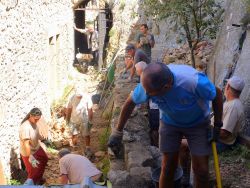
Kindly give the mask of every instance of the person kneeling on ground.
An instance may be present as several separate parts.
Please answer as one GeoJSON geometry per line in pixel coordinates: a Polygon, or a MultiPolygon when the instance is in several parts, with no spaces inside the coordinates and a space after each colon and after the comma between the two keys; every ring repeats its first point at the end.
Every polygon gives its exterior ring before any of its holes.
{"type": "Polygon", "coordinates": [[[72,143],[73,147],[77,145],[78,143],[78,138],[81,128],[82,130],[82,136],[84,137],[85,141],[85,147],[86,147],[84,152],[86,156],[86,157],[90,158],[92,155],[92,153],[90,149],[90,131],[92,126],[93,112],[92,107],[92,103],[90,97],[86,96],[85,98],[84,94],[80,91],[76,91],[76,92],[70,99],[67,105],[66,116],[66,121],[67,123],[71,129],[72,139],[72,143]]]}
{"type": "Polygon", "coordinates": [[[59,176],[60,182],[60,183],[65,184],[71,183],[72,184],[79,184],[83,181],[84,177],[90,177],[93,182],[97,181],[101,178],[102,174],[102,172],[97,169],[94,164],[89,161],[86,157],[76,154],[72,154],[68,149],[64,148],[58,152],[59,159],[60,177],[59,176]]]}
{"type": "MultiPolygon", "coordinates": [[[[228,81],[225,88],[224,94],[226,98],[226,101],[223,106],[223,125],[220,131],[219,139],[216,143],[217,148],[218,152],[222,152],[233,148],[238,142],[238,135],[241,129],[243,123],[244,115],[244,109],[242,104],[239,98],[245,84],[243,80],[239,77],[233,75],[228,81]]],[[[189,148],[186,139],[183,139],[182,141],[180,158],[180,162],[184,172],[183,181],[183,185],[188,185],[190,180],[190,171],[191,165],[189,148]]]]}
{"type": "Polygon", "coordinates": [[[41,146],[40,143],[41,140],[46,139],[41,133],[38,129],[37,123],[40,119],[42,115],[41,109],[37,108],[33,108],[26,116],[22,121],[21,124],[19,131],[20,145],[20,151],[21,157],[23,161],[28,174],[28,180],[32,180],[34,184],[39,185],[45,184],[45,180],[43,178],[44,171],[48,161],[48,159],[47,155],[41,146]]]}

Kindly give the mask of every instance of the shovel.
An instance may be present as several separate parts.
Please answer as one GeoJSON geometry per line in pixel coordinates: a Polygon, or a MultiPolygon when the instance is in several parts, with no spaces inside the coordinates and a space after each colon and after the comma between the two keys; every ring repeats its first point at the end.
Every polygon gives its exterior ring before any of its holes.
{"type": "Polygon", "coordinates": [[[217,188],[222,188],[221,177],[219,165],[218,154],[217,155],[216,142],[214,141],[211,142],[212,149],[214,160],[215,173],[216,175],[217,188]]]}

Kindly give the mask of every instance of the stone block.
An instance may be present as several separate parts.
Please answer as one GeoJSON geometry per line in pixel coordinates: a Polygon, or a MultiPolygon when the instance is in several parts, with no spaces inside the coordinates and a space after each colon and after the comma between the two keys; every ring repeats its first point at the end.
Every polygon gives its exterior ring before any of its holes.
{"type": "Polygon", "coordinates": [[[115,170],[117,171],[112,170],[110,172],[109,170],[108,177],[112,184],[112,187],[128,187],[127,185],[129,184],[129,180],[131,177],[127,171],[115,170]]]}
{"type": "Polygon", "coordinates": [[[141,148],[134,150],[130,151],[127,155],[127,159],[126,163],[128,171],[131,168],[135,167],[139,167],[144,166],[144,167],[149,166],[154,166],[154,163],[153,158],[150,153],[145,147],[141,147],[141,148]]]}
{"type": "Polygon", "coordinates": [[[142,178],[148,182],[152,181],[151,180],[151,172],[152,174],[151,169],[151,167],[133,167],[135,168],[131,168],[130,171],[130,175],[133,176],[137,176],[144,177],[142,178]]]}
{"type": "Polygon", "coordinates": [[[125,164],[124,160],[120,159],[113,159],[110,164],[110,170],[114,171],[121,170],[125,170],[125,164]]]}

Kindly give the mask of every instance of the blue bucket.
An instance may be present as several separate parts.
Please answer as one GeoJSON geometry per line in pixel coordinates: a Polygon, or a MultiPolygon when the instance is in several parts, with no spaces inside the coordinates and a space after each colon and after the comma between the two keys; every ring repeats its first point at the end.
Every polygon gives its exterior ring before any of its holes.
{"type": "MultiPolygon", "coordinates": [[[[183,171],[181,167],[177,167],[176,172],[175,170],[174,184],[174,188],[180,188],[181,186],[181,179],[183,175],[183,171]]],[[[151,177],[154,183],[155,187],[156,188],[160,187],[159,186],[159,182],[161,170],[161,168],[158,168],[154,169],[151,175],[151,177]]]]}

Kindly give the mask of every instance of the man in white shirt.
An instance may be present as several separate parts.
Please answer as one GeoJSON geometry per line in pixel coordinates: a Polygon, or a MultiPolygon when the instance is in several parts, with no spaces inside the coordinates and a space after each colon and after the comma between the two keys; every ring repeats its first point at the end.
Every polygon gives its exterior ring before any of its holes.
{"type": "Polygon", "coordinates": [[[83,181],[84,177],[90,177],[92,181],[97,181],[101,178],[102,174],[102,172],[97,169],[94,164],[93,164],[85,157],[77,154],[73,154],[67,149],[61,149],[58,154],[59,158],[60,178],[59,178],[61,183],[64,184],[69,184],[67,183],[75,184],[79,184],[83,181]]]}
{"type": "MultiPolygon", "coordinates": [[[[238,143],[237,137],[242,127],[244,118],[244,109],[242,103],[239,98],[242,91],[245,85],[244,81],[238,76],[232,76],[228,81],[225,88],[224,94],[226,98],[226,102],[223,105],[223,115],[222,119],[223,121],[223,125],[220,131],[219,139],[216,143],[216,145],[218,152],[222,152],[226,150],[230,149],[238,143]]],[[[180,155],[180,162],[183,169],[184,173],[182,180],[184,185],[187,187],[189,186],[190,172],[191,164],[190,153],[186,139],[182,140],[180,155]]]]}
{"type": "Polygon", "coordinates": [[[93,114],[92,107],[92,102],[89,96],[86,95],[80,91],[76,91],[76,92],[70,99],[67,105],[66,114],[66,121],[70,128],[71,128],[72,140],[72,144],[73,146],[77,145],[78,140],[78,136],[81,129],[82,136],[84,137],[85,141],[85,146],[86,146],[85,150],[85,154],[87,157],[91,157],[92,153],[90,151],[90,132],[92,125],[93,114]]]}
{"type": "Polygon", "coordinates": [[[74,29],[79,32],[86,35],[87,36],[87,40],[88,48],[93,56],[93,58],[92,62],[96,64],[97,66],[98,62],[99,55],[98,52],[99,48],[98,39],[98,32],[95,30],[93,25],[88,25],[86,29],[82,29],[78,28],[74,25],[74,29]]]}
{"type": "Polygon", "coordinates": [[[244,81],[239,77],[238,76],[234,76],[229,79],[225,88],[225,92],[224,92],[226,99],[226,101],[223,106],[223,125],[220,132],[220,137],[219,141],[217,145],[217,149],[220,151],[229,148],[237,143],[237,137],[242,127],[244,118],[244,108],[239,98],[242,91],[245,85],[244,81]]]}

